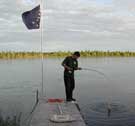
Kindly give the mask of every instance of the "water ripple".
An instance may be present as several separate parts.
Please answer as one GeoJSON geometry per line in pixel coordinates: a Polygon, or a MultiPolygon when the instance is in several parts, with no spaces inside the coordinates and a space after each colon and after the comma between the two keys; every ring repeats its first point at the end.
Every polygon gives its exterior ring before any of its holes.
{"type": "Polygon", "coordinates": [[[90,125],[91,126],[135,126],[135,111],[134,113],[132,112],[131,114],[129,107],[120,103],[116,102],[111,103],[109,104],[110,108],[109,110],[107,104],[108,103],[102,102],[95,102],[97,103],[93,103],[84,107],[82,110],[83,111],[85,120],[88,124],[88,126],[90,125]]]}

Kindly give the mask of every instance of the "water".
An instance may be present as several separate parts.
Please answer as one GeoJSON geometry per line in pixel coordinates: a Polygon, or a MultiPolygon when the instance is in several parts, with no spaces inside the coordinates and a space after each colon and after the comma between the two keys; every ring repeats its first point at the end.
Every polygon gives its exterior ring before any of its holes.
{"type": "MultiPolygon", "coordinates": [[[[89,126],[135,126],[135,84],[134,86],[135,79],[134,75],[135,75],[134,67],[135,65],[135,58],[79,58],[79,66],[86,68],[95,69],[96,71],[100,71],[100,73],[104,73],[107,77],[101,75],[97,72],[93,71],[78,71],[75,73],[76,83],[76,87],[74,93],[74,97],[78,100],[83,115],[85,120],[89,126]],[[108,103],[109,105],[112,112],[108,113],[108,103]]],[[[40,90],[41,88],[41,63],[39,59],[33,60],[0,60],[0,112],[5,116],[9,115],[13,115],[22,111],[24,119],[30,113],[35,102],[35,94],[37,89],[40,90]]],[[[62,59],[52,59],[44,59],[44,89],[45,93],[48,98],[65,98],[65,92],[63,81],[63,69],[61,65],[62,59]]]]}

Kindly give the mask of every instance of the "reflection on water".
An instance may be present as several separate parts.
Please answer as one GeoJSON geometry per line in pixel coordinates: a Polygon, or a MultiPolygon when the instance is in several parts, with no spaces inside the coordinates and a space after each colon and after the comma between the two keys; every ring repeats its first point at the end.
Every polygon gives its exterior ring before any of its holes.
{"type": "MultiPolygon", "coordinates": [[[[134,78],[135,73],[134,69],[135,63],[135,58],[80,58],[79,61],[80,66],[86,68],[91,68],[97,71],[104,73],[109,79],[109,80],[102,76],[98,73],[93,71],[83,70],[85,71],[79,71],[75,73],[76,83],[76,87],[74,92],[74,96],[78,101],[83,114],[88,126],[134,126],[135,124],[135,76],[134,78]]],[[[0,60],[0,110],[4,113],[10,115],[16,113],[23,112],[24,117],[30,113],[35,102],[35,94],[37,89],[40,90],[41,88],[41,61],[37,59],[35,60],[0,60]]],[[[46,93],[47,97],[52,98],[54,97],[59,98],[65,98],[65,92],[63,80],[63,68],[61,67],[61,63],[63,59],[57,59],[44,59],[44,90],[46,93]]]]}

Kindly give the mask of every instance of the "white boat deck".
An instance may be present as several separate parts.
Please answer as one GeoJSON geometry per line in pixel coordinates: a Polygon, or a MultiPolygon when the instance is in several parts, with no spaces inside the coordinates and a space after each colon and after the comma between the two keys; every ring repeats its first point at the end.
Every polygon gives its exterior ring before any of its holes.
{"type": "Polygon", "coordinates": [[[78,108],[76,104],[77,103],[65,102],[64,101],[59,103],[60,102],[48,102],[44,99],[40,99],[35,110],[32,115],[31,121],[30,122],[30,126],[86,126],[86,125],[78,108]],[[58,106],[60,106],[62,111],[62,114],[65,115],[71,115],[75,120],[70,122],[58,123],[51,121],[50,118],[54,115],[58,115],[60,114],[58,106]]]}

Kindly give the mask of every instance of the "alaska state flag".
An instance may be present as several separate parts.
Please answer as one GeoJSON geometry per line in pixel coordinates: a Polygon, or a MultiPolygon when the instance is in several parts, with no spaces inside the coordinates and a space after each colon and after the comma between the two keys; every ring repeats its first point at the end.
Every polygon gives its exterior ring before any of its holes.
{"type": "Polygon", "coordinates": [[[40,20],[41,16],[40,9],[40,5],[39,5],[33,9],[29,11],[24,12],[22,15],[22,19],[24,23],[28,29],[39,29],[40,27],[40,20]]]}

